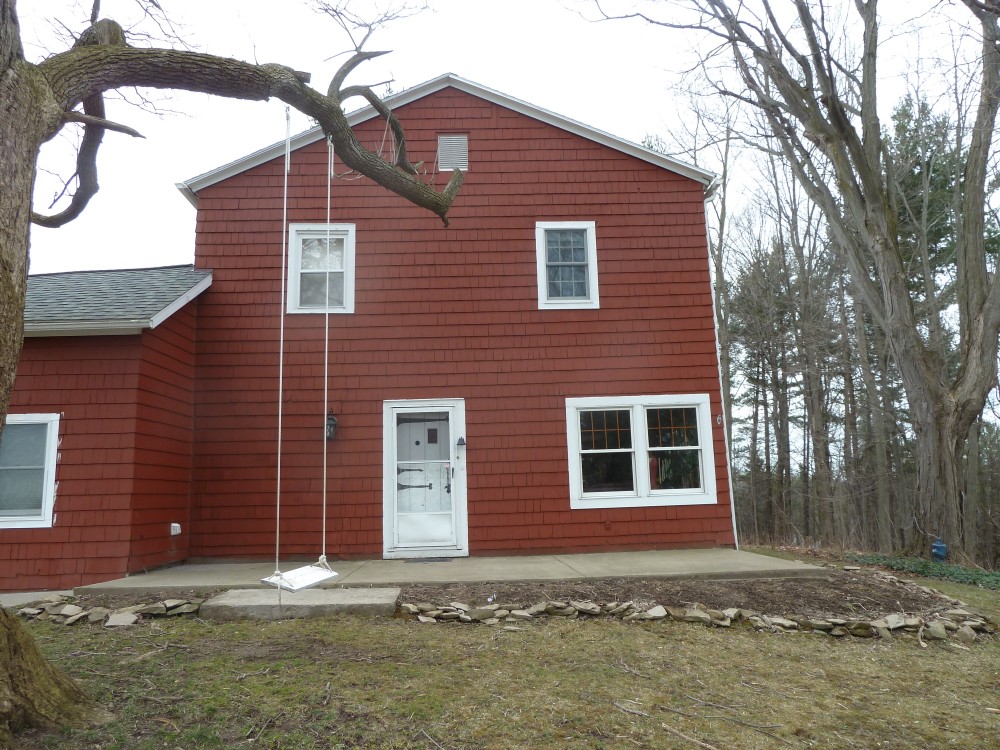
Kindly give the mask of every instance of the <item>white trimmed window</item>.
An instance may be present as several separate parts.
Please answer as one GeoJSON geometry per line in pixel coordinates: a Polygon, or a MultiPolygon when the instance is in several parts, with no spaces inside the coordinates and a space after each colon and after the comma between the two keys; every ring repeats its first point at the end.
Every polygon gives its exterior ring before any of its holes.
{"type": "Polygon", "coordinates": [[[571,509],[662,506],[717,503],[717,497],[709,399],[706,394],[623,397],[568,398],[566,404],[571,509]]]}
{"type": "Polygon", "coordinates": [[[450,172],[456,169],[467,172],[469,167],[468,152],[468,136],[464,134],[439,134],[438,139],[438,152],[437,159],[439,172],[450,172]]]}
{"type": "Polygon", "coordinates": [[[8,414],[5,425],[0,436],[0,528],[38,528],[51,527],[56,486],[55,478],[58,449],[59,414],[8,414]]]}
{"type": "Polygon", "coordinates": [[[539,304],[539,309],[599,309],[598,279],[596,249],[596,224],[592,221],[576,221],[572,222],[536,222],[536,246],[539,304]]]}
{"type": "Polygon", "coordinates": [[[355,224],[291,224],[289,228],[289,269],[287,309],[289,313],[354,313],[355,253],[355,224]]]}

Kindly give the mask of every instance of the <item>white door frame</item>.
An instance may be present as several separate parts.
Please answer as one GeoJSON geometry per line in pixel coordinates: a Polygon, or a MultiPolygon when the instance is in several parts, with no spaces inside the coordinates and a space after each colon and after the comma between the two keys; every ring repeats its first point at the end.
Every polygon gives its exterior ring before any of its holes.
{"type": "Polygon", "coordinates": [[[465,440],[465,399],[428,399],[388,400],[383,402],[383,559],[434,557],[462,557],[469,556],[465,440]],[[454,472],[451,491],[455,529],[456,544],[447,546],[405,547],[396,545],[396,509],[395,504],[396,480],[396,416],[402,412],[444,411],[449,414],[451,449],[451,463],[454,472]]]}

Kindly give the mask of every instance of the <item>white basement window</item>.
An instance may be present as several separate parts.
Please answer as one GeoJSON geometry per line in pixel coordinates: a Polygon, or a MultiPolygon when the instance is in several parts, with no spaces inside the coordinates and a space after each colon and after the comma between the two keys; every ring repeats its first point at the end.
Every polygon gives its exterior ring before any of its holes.
{"type": "Polygon", "coordinates": [[[596,249],[596,224],[592,221],[569,221],[565,222],[536,222],[536,249],[539,305],[539,309],[599,309],[598,279],[596,249]]]}
{"type": "Polygon", "coordinates": [[[355,255],[355,224],[291,224],[289,228],[289,267],[287,312],[292,313],[352,313],[354,309],[355,255]]]}
{"type": "Polygon", "coordinates": [[[717,503],[709,398],[706,394],[623,397],[570,398],[566,400],[570,493],[570,504],[572,509],[638,507],[717,503]]]}
{"type": "Polygon", "coordinates": [[[438,152],[437,159],[439,172],[450,172],[456,169],[463,171],[468,171],[468,136],[464,134],[439,134],[438,139],[438,152]]]}
{"type": "Polygon", "coordinates": [[[56,485],[55,478],[58,449],[59,414],[8,414],[5,425],[0,433],[0,528],[51,528],[56,485]]]}

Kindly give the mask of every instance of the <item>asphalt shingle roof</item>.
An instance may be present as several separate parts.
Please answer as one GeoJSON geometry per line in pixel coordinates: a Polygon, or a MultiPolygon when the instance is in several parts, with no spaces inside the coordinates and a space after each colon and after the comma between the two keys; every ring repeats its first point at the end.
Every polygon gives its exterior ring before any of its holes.
{"type": "Polygon", "coordinates": [[[92,324],[96,328],[130,327],[147,328],[155,325],[154,319],[193,292],[210,284],[212,272],[187,265],[156,268],[71,272],[29,276],[25,310],[26,332],[54,330],[63,327],[80,327],[92,324]]]}

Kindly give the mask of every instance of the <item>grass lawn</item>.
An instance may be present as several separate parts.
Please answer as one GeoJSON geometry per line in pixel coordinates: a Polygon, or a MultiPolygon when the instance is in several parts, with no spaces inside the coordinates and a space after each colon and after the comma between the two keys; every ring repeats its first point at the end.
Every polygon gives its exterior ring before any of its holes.
{"type": "MultiPolygon", "coordinates": [[[[914,639],[836,639],[823,635],[755,633],[742,628],[716,629],[674,622],[626,623],[609,619],[535,621],[511,633],[497,626],[421,624],[409,620],[344,617],[324,620],[221,624],[186,618],[146,621],[131,629],[114,631],[91,625],[63,626],[38,621],[28,624],[48,656],[77,678],[116,718],[107,725],[91,730],[33,733],[22,737],[23,748],[381,748],[719,748],[992,748],[1000,735],[1000,639],[993,637],[966,650],[934,643],[923,649],[914,639]]],[[[988,592],[976,602],[986,611],[1000,612],[1000,592],[988,592]]],[[[948,585],[949,592],[962,598],[964,586],[948,585]]]]}

